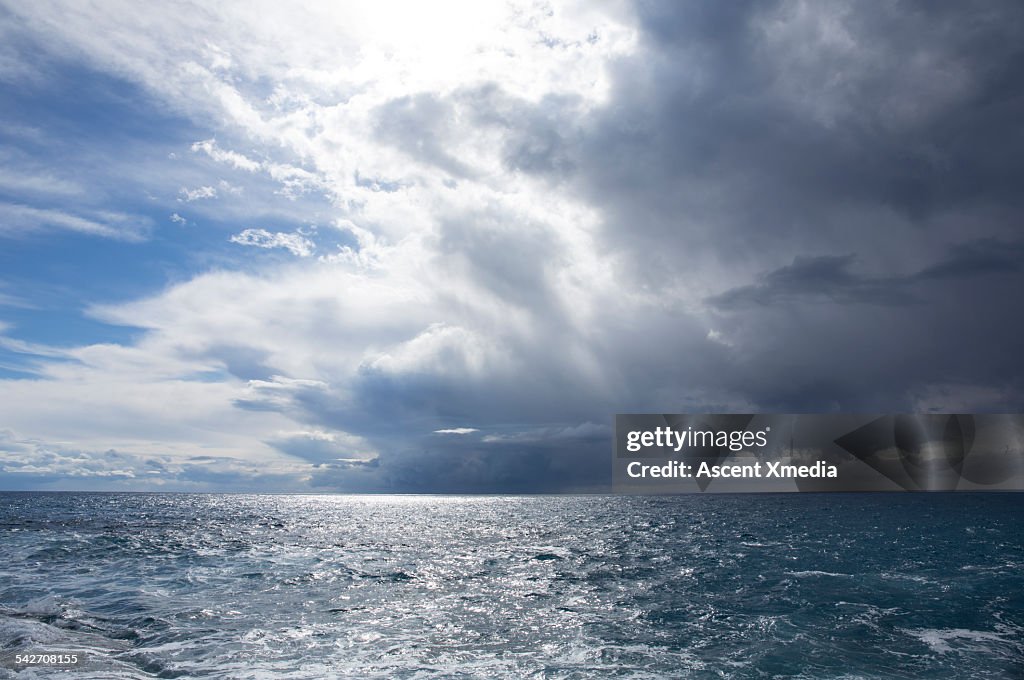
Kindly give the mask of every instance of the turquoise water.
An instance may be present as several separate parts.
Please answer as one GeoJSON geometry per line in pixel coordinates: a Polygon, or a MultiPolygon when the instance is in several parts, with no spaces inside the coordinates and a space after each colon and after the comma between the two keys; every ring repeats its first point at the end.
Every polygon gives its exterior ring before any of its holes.
{"type": "Polygon", "coordinates": [[[0,651],[78,650],[89,655],[85,667],[69,673],[0,670],[0,677],[187,678],[589,678],[593,677],[670,678],[1018,678],[1024,676],[1024,494],[895,494],[709,495],[669,497],[569,497],[295,496],[128,494],[0,494],[0,651]]]}

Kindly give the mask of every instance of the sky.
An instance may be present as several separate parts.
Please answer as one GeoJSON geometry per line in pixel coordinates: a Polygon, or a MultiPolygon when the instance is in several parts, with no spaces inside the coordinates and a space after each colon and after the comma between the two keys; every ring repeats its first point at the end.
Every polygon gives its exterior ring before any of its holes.
{"type": "Polygon", "coordinates": [[[0,1],[0,489],[461,493],[589,492],[607,489],[611,479],[611,428],[615,413],[1018,412],[1024,410],[1024,5],[1014,2],[587,2],[161,3],[0,1]]]}

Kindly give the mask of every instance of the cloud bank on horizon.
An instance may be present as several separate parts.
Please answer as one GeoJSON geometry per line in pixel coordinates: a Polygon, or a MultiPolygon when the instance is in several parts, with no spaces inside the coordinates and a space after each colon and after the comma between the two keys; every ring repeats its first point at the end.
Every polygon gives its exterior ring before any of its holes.
{"type": "Polygon", "coordinates": [[[1016,3],[706,3],[650,2],[376,3],[354,7],[243,3],[217,5],[2,1],[0,16],[0,488],[453,492],[602,491],[610,482],[610,423],[616,412],[1020,411],[1024,403],[1022,344],[1024,127],[1024,7],[1016,3]]]}

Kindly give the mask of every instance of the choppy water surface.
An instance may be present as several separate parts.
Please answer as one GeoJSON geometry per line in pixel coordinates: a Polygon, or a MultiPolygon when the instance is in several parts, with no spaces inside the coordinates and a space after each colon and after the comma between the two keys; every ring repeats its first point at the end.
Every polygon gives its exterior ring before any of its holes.
{"type": "MultiPolygon", "coordinates": [[[[1024,494],[691,496],[655,498],[597,497],[394,497],[92,494],[0,494],[0,651],[73,649],[90,653],[87,667],[60,677],[131,678],[529,677],[546,678],[635,677],[979,678],[1024,676],[1024,494]]],[[[47,677],[46,671],[0,671],[0,677],[47,677]]]]}

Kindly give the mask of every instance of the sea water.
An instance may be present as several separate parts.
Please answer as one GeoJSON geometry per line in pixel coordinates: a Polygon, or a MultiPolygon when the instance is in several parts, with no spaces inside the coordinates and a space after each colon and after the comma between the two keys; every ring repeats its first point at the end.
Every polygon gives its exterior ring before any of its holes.
{"type": "Polygon", "coordinates": [[[75,651],[86,655],[82,666],[72,671],[0,669],[0,677],[173,678],[722,678],[1024,678],[1024,494],[840,494],[535,497],[0,493],[0,652],[75,651]]]}

